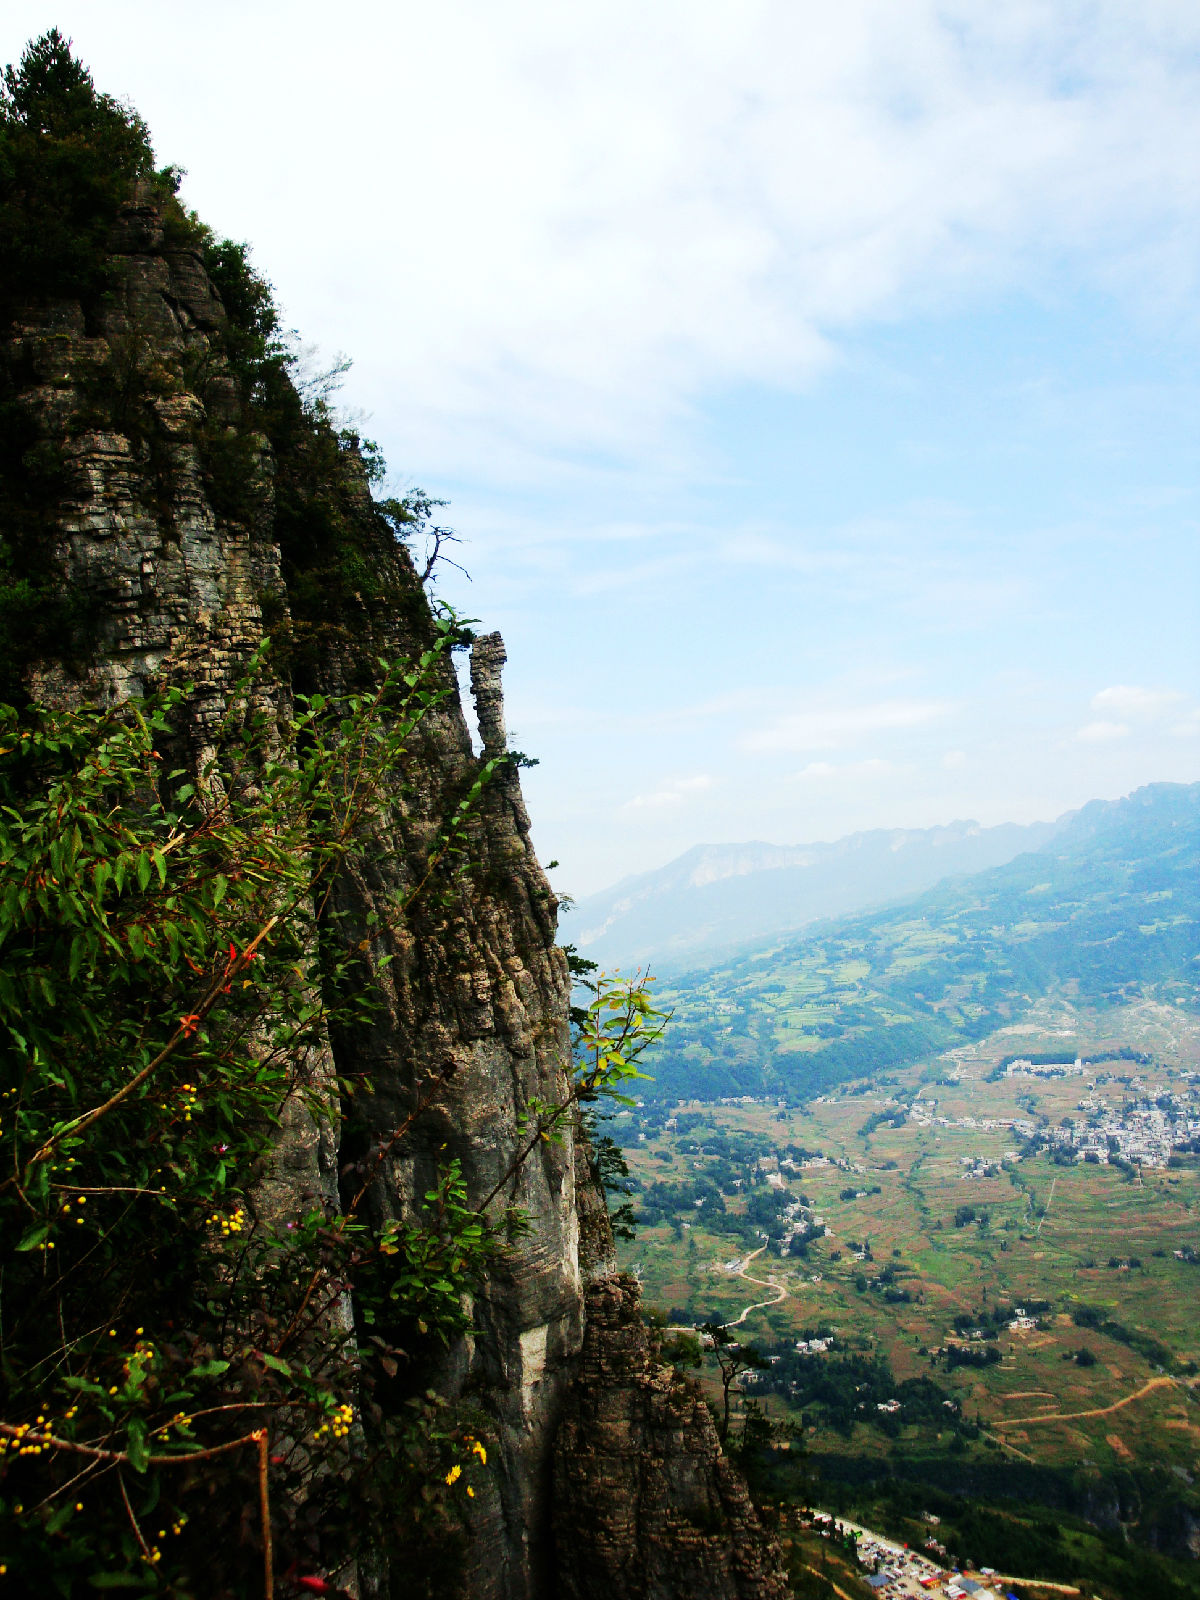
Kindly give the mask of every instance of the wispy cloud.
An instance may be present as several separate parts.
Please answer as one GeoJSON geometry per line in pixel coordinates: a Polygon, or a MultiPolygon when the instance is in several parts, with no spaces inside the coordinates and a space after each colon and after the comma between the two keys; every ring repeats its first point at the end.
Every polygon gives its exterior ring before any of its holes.
{"type": "Polygon", "coordinates": [[[820,709],[785,714],[768,726],[746,734],[740,741],[742,749],[758,752],[824,750],[842,747],[866,735],[909,730],[926,725],[946,715],[953,708],[945,701],[898,699],[860,706],[820,709]]]}
{"type": "Polygon", "coordinates": [[[892,763],[881,758],[869,758],[861,761],[839,764],[822,761],[808,763],[805,767],[790,775],[790,780],[796,782],[811,781],[821,783],[833,781],[850,781],[880,777],[893,773],[895,769],[892,763]]]}
{"type": "Polygon", "coordinates": [[[1096,720],[1086,724],[1077,731],[1075,737],[1078,741],[1086,743],[1103,743],[1127,737],[1131,732],[1130,725],[1109,720],[1096,720]]]}
{"type": "Polygon", "coordinates": [[[1092,710],[1118,718],[1140,720],[1158,718],[1176,708],[1185,697],[1177,691],[1148,689],[1144,687],[1128,685],[1115,685],[1099,691],[1091,700],[1092,710]]]}
{"type": "MultiPolygon", "coordinates": [[[[1200,16],[1191,0],[1000,6],[980,0],[848,0],[826,7],[762,0],[732,7],[717,0],[610,0],[555,7],[538,0],[448,0],[436,7],[349,0],[334,9],[313,0],[213,0],[200,34],[168,6],[148,33],[141,0],[78,9],[72,32],[100,81],[133,98],[155,129],[163,158],[188,162],[187,198],[224,229],[255,239],[257,258],[306,336],[358,354],[347,400],[389,413],[388,433],[428,470],[469,457],[495,474],[538,473],[566,449],[589,461],[659,457],[699,397],[724,383],[802,384],[833,360],[848,329],[1032,281],[1064,259],[1124,295],[1185,301],[1193,287],[1200,16]],[[237,117],[214,117],[212,84],[218,80],[237,117]],[[393,93],[396,62],[405,63],[404,94],[393,93]]],[[[10,57],[46,23],[43,0],[10,0],[1,32],[10,57]]]]}
{"type": "Polygon", "coordinates": [[[1178,691],[1123,684],[1108,687],[1096,693],[1090,700],[1090,708],[1101,715],[1080,727],[1074,737],[1083,743],[1104,743],[1126,738],[1136,733],[1144,734],[1160,725],[1172,714],[1178,719],[1166,730],[1173,735],[1187,737],[1193,725],[1200,726],[1200,710],[1182,716],[1188,697],[1178,691]]]}
{"type": "Polygon", "coordinates": [[[620,807],[620,814],[654,813],[672,812],[683,806],[690,797],[712,788],[713,780],[706,773],[678,779],[666,780],[652,791],[634,796],[620,807]]]}

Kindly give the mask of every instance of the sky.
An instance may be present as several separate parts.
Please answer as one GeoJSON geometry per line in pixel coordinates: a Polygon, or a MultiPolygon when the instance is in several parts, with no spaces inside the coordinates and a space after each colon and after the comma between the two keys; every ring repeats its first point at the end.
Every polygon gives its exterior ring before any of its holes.
{"type": "Polygon", "coordinates": [[[437,581],[441,597],[507,641],[507,713],[514,744],[541,763],[524,774],[536,845],[560,893],[582,896],[703,842],[828,840],[862,828],[1036,820],[1154,781],[1200,781],[1200,362],[1200,8],[1185,0],[580,0],[210,1],[201,13],[174,0],[8,0],[0,17],[3,60],[51,25],[69,35],[102,89],[131,100],[150,124],[159,158],[187,168],[182,195],[217,231],[248,242],[315,367],[352,357],[339,402],[388,458],[392,493],[420,485],[463,539],[437,581]]]}

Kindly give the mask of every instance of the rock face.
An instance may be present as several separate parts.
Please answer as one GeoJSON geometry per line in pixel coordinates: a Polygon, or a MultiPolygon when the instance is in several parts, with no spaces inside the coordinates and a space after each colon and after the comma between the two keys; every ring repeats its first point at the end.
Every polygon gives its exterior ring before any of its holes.
{"type": "MultiPolygon", "coordinates": [[[[369,1022],[335,1033],[312,1075],[371,1084],[324,1134],[301,1115],[287,1119],[263,1200],[278,1212],[336,1198],[340,1172],[419,1108],[369,1195],[376,1219],[404,1215],[429,1186],[439,1160],[458,1158],[475,1204],[490,1194],[525,1211],[530,1229],[501,1259],[474,1305],[474,1334],[454,1351],[439,1382],[450,1396],[467,1395],[489,1421],[491,1487],[476,1501],[461,1592],[470,1600],[525,1600],[554,1593],[550,1509],[552,1441],[584,1346],[583,1376],[572,1389],[556,1473],[560,1530],[592,1524],[611,1577],[605,1597],[688,1595],[693,1600],[776,1595],[751,1513],[697,1400],[648,1373],[630,1292],[613,1279],[612,1233],[582,1145],[547,1143],[519,1165],[520,1118],[529,1100],[561,1101],[567,1089],[569,971],[555,940],[556,901],[535,858],[515,769],[488,787],[470,835],[470,873],[456,891],[394,914],[395,899],[416,885],[442,820],[505,740],[498,634],[475,643],[471,673],[484,754],[474,753],[449,664],[443,669],[448,698],[421,726],[408,769],[378,810],[364,864],[337,889],[345,939],[369,946],[384,1004],[369,1022]],[[621,1491],[609,1512],[594,1471],[621,1459],[621,1491]]],[[[22,423],[26,459],[51,460],[53,471],[9,500],[40,520],[40,575],[69,599],[77,638],[41,649],[22,669],[27,690],[40,699],[117,702],[165,678],[190,683],[186,758],[200,770],[231,691],[268,632],[280,645],[253,692],[267,708],[287,709],[295,692],[335,692],[371,678],[378,657],[412,656],[430,644],[432,616],[409,556],[374,506],[356,441],[329,428],[262,433],[222,336],[228,316],[198,253],[166,237],[159,212],[141,195],[124,211],[112,243],[117,287],[99,307],[66,302],[27,307],[0,354],[0,396],[22,423]]],[[[386,1552],[367,1587],[381,1596],[406,1593],[405,1574],[387,1571],[386,1552]]],[[[579,1574],[563,1580],[572,1595],[599,1593],[579,1574]]]]}
{"type": "Polygon", "coordinates": [[[560,1594],[569,1600],[678,1600],[697,1594],[716,1600],[783,1600],[790,1591],[781,1569],[780,1551],[763,1534],[743,1481],[722,1454],[713,1419],[695,1387],[653,1361],[635,1281],[612,1275],[596,1283],[588,1294],[586,1331],[578,1377],[569,1393],[555,1451],[555,1528],[560,1594]]]}

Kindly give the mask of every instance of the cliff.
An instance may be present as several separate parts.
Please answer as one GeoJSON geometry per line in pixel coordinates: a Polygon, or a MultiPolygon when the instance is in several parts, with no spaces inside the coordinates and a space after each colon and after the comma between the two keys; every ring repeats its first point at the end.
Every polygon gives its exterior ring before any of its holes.
{"type": "MultiPolygon", "coordinates": [[[[501,765],[468,826],[469,871],[442,894],[414,896],[438,828],[491,755],[505,751],[500,638],[474,640],[470,676],[484,751],[474,752],[448,660],[438,668],[447,697],[424,720],[404,772],[384,794],[335,892],[336,938],[367,955],[381,1006],[331,1029],[302,1086],[333,1111],[315,1120],[298,1094],[284,1110],[271,1164],[256,1193],[259,1210],[279,1221],[322,1202],[332,1211],[378,1151],[366,1208],[375,1223],[411,1215],[447,1160],[458,1160],[472,1204],[498,1190],[528,1224],[494,1259],[470,1306],[470,1326],[431,1375],[445,1403],[468,1408],[489,1448],[478,1494],[463,1508],[454,1591],[475,1600],[522,1600],[557,1592],[552,1528],[589,1527],[608,1489],[599,1438],[614,1407],[628,1417],[619,1446],[628,1475],[612,1514],[622,1523],[605,1545],[610,1595],[727,1599],[781,1594],[747,1500],[721,1455],[702,1406],[653,1372],[628,1287],[617,1287],[607,1215],[580,1138],[544,1142],[518,1163],[529,1104],[564,1100],[570,1071],[569,970],[555,939],[556,901],[534,855],[515,765],[501,765]],[[653,1504],[651,1545],[642,1550],[635,1504],[653,1504]],[[618,1360],[602,1355],[617,1315],[627,1348],[618,1360]],[[706,1533],[686,1533],[699,1506],[706,1533]]],[[[203,772],[234,687],[268,634],[274,645],[252,691],[260,709],[283,718],[297,693],[336,695],[373,681],[380,659],[413,658],[430,645],[435,621],[407,548],[371,496],[370,461],[321,406],[303,404],[273,334],[273,311],[243,257],[188,219],[160,180],[141,175],[112,211],[95,271],[49,295],[7,285],[0,393],[7,433],[0,460],[7,691],[52,704],[114,704],[168,682],[192,685],[178,734],[190,770],[203,772]]],[[[403,1541],[340,1575],[351,1591],[390,1596],[417,1592],[403,1541]]],[[[564,1592],[589,1595],[576,1558],[586,1545],[561,1541],[564,1592]]],[[[353,1302],[333,1320],[368,1336],[353,1302]]]]}
{"type": "Polygon", "coordinates": [[[676,1595],[697,1594],[719,1600],[783,1600],[790,1591],[779,1570],[779,1551],[763,1534],[743,1481],[722,1454],[712,1416],[696,1389],[654,1360],[634,1280],[614,1274],[596,1283],[588,1293],[586,1329],[578,1377],[569,1394],[555,1446],[555,1527],[564,1600],[668,1600],[676,1595]]]}

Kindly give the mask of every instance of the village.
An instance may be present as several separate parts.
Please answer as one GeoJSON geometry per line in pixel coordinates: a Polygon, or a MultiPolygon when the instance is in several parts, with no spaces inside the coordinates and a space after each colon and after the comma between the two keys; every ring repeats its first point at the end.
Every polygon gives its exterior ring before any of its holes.
{"type": "MultiPolygon", "coordinates": [[[[792,1525],[848,1547],[863,1570],[864,1592],[893,1598],[941,1595],[952,1600],[1017,1600],[1006,1586],[1010,1583],[1030,1581],[1000,1575],[991,1567],[972,1568],[947,1565],[947,1551],[933,1532],[940,1520],[930,1512],[923,1515],[931,1530],[923,1550],[914,1550],[854,1522],[817,1510],[800,1512],[792,1525]]],[[[1063,1594],[1079,1594],[1079,1590],[1071,1586],[1056,1584],[1050,1587],[1063,1594]]]]}

